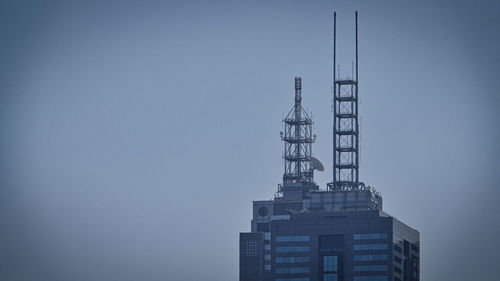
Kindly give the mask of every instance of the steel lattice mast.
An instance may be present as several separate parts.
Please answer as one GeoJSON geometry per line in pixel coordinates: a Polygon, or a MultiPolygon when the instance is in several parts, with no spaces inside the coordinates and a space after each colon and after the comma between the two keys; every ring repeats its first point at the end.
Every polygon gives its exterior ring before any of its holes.
{"type": "Polygon", "coordinates": [[[334,45],[333,68],[334,91],[333,104],[333,182],[328,184],[329,190],[351,190],[364,188],[364,184],[359,182],[359,124],[358,119],[359,117],[358,104],[358,14],[356,10],[355,17],[355,78],[337,78],[336,71],[336,13],[334,13],[334,45]]]}
{"type": "Polygon", "coordinates": [[[284,142],[284,166],[283,185],[298,183],[306,185],[313,184],[313,169],[311,165],[312,149],[312,143],[314,143],[314,137],[312,134],[312,121],[301,105],[301,77],[295,77],[295,104],[283,121],[284,123],[284,133],[280,136],[284,142]]]}

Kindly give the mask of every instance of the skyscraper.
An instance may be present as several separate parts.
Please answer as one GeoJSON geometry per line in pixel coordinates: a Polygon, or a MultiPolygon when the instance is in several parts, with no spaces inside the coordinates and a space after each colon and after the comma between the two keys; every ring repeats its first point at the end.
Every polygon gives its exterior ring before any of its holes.
{"type": "MultiPolygon", "coordinates": [[[[323,171],[323,165],[313,156],[312,145],[315,140],[312,130],[312,121],[302,107],[302,81],[300,77],[295,77],[295,104],[283,121],[285,126],[281,136],[284,145],[284,166],[283,183],[279,185],[275,198],[270,200],[253,201],[253,218],[251,222],[251,232],[240,233],[240,281],[403,281],[419,281],[419,232],[382,211],[382,196],[372,188],[359,181],[358,75],[357,11],[356,13],[356,77],[337,79],[334,68],[333,180],[323,191],[314,181],[314,170],[323,171]]],[[[334,25],[334,67],[336,58],[336,29],[334,25]]]]}

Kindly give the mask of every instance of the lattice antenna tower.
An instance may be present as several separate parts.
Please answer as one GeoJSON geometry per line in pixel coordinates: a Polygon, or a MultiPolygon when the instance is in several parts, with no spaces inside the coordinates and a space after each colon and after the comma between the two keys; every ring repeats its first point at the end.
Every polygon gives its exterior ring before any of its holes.
{"type": "Polygon", "coordinates": [[[365,189],[364,183],[359,182],[359,124],[358,119],[359,115],[358,106],[358,14],[356,10],[355,15],[355,64],[354,77],[348,78],[341,78],[336,76],[336,14],[334,11],[334,41],[333,46],[334,50],[333,61],[333,78],[334,82],[333,101],[333,181],[327,184],[329,190],[339,191],[340,190],[354,190],[365,189]]]}
{"type": "Polygon", "coordinates": [[[301,77],[295,77],[295,104],[283,121],[284,123],[284,132],[281,132],[281,138],[284,143],[284,163],[283,186],[293,184],[310,185],[314,183],[313,178],[313,168],[311,163],[312,153],[312,144],[315,140],[315,135],[312,134],[312,126],[313,122],[307,113],[303,108],[301,104],[301,77]]]}

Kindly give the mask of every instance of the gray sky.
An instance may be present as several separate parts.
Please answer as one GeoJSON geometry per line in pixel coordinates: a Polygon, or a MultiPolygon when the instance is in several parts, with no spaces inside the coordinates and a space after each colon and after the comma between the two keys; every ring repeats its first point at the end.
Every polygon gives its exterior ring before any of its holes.
{"type": "Polygon", "coordinates": [[[314,114],[316,141],[314,155],[325,163],[326,171],[315,178],[322,189],[331,179],[331,153],[332,13],[338,11],[338,55],[342,73],[350,72],[354,39],[353,12],[359,10],[361,127],[361,179],[383,193],[385,211],[421,231],[421,280],[498,280],[500,241],[499,171],[500,163],[500,84],[500,5],[498,1],[289,1],[112,2],[102,3],[1,1],[0,12],[0,280],[205,280],[230,281],[238,279],[238,233],[250,230],[251,200],[271,199],[282,176],[280,120],[293,104],[293,76],[303,76],[303,104],[314,114]]]}

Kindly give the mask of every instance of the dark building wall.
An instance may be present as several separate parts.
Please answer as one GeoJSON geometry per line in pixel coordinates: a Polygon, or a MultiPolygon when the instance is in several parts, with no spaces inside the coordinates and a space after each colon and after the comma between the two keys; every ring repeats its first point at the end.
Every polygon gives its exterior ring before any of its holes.
{"type": "Polygon", "coordinates": [[[240,244],[239,248],[240,258],[240,281],[262,281],[264,272],[263,273],[264,265],[263,251],[264,245],[264,238],[263,233],[256,232],[252,233],[240,233],[240,244]]]}

